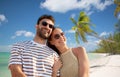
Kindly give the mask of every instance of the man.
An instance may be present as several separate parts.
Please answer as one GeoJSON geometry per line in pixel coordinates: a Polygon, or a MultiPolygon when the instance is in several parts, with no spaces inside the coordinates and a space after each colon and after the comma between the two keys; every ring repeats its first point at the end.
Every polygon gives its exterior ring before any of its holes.
{"type": "Polygon", "coordinates": [[[36,34],[33,40],[29,41],[26,41],[19,43],[14,44],[11,50],[11,55],[9,63],[9,68],[11,72],[12,77],[51,77],[52,75],[52,68],[54,63],[54,59],[59,56],[54,52],[54,51],[47,46],[46,45],[47,38],[49,37],[51,33],[54,26],[54,24],[55,22],[53,17],[49,15],[44,15],[40,17],[37,22],[36,27],[36,34]]]}

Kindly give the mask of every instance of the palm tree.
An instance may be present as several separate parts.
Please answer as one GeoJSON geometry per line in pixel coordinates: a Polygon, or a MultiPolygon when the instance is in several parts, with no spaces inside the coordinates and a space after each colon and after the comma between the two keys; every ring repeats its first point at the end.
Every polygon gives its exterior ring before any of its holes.
{"type": "Polygon", "coordinates": [[[114,4],[116,4],[116,8],[114,12],[115,17],[118,17],[118,13],[120,13],[120,0],[114,0],[114,4]]]}
{"type": "Polygon", "coordinates": [[[92,34],[90,35],[95,34],[96,36],[97,33],[90,29],[90,26],[94,26],[91,22],[89,17],[87,16],[85,12],[81,11],[83,12],[80,12],[80,14],[78,18],[78,20],[77,22],[74,18],[70,18],[75,25],[72,27],[72,30],[76,31],[75,32],[75,36],[77,43],[79,43],[79,39],[77,38],[80,38],[83,42],[87,42],[86,35],[87,34],[92,34]]]}
{"type": "Polygon", "coordinates": [[[116,32],[119,32],[120,34],[120,17],[119,19],[118,16],[119,13],[120,15],[120,0],[114,0],[114,4],[116,4],[116,8],[114,12],[115,17],[117,17],[118,18],[118,21],[115,26],[116,32]]]}
{"type": "Polygon", "coordinates": [[[118,21],[115,25],[115,31],[118,33],[120,33],[120,19],[118,19],[118,21]]]}
{"type": "Polygon", "coordinates": [[[120,37],[120,33],[114,33],[113,35],[111,34],[105,39],[112,40],[115,42],[110,42],[105,40],[101,40],[99,44],[99,48],[98,47],[97,52],[99,50],[99,52],[103,52],[111,54],[120,54],[120,39],[119,41],[120,37]],[[102,50],[101,51],[101,49],[102,49],[102,50]]]}

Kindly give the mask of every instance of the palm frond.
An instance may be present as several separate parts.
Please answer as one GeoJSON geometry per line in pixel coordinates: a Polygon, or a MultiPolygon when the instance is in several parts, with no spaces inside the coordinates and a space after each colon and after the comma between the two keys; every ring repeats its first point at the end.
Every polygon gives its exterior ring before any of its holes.
{"type": "Polygon", "coordinates": [[[70,19],[73,23],[73,24],[77,25],[77,22],[73,19],[75,18],[70,18],[70,19]]]}
{"type": "Polygon", "coordinates": [[[77,27],[76,25],[72,27],[72,30],[76,31],[77,27]]]}
{"type": "Polygon", "coordinates": [[[90,26],[95,26],[95,25],[91,23],[90,19],[86,14],[86,13],[82,11],[83,12],[80,12],[78,19],[78,21],[75,21],[74,18],[70,18],[72,22],[73,22],[75,26],[72,27],[72,30],[75,30],[75,36],[77,43],[79,43],[79,39],[83,41],[83,42],[87,42],[86,34],[89,33],[93,34],[91,33],[96,34],[96,32],[95,32],[92,30],[91,30],[90,26]]]}
{"type": "Polygon", "coordinates": [[[114,4],[116,4],[116,8],[114,12],[114,16],[117,17],[118,15],[119,12],[120,14],[120,0],[114,0],[114,4]]]}
{"type": "Polygon", "coordinates": [[[87,41],[85,33],[82,28],[78,28],[77,31],[81,40],[84,42],[88,42],[87,41]]]}
{"type": "Polygon", "coordinates": [[[75,38],[77,43],[79,44],[80,43],[78,39],[78,35],[79,35],[77,31],[75,33],[75,38]]]}

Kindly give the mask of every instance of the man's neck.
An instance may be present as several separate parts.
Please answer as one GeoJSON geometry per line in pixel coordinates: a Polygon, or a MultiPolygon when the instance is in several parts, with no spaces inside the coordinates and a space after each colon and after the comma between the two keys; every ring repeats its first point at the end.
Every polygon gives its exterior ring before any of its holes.
{"type": "Polygon", "coordinates": [[[37,36],[35,36],[34,41],[40,44],[46,44],[46,41],[48,41],[44,39],[37,36]]]}

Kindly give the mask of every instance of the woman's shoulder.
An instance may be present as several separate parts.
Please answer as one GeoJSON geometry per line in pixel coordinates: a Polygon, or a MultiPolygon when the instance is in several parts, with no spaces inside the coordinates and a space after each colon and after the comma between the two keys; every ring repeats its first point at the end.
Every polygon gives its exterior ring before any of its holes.
{"type": "Polygon", "coordinates": [[[73,53],[77,56],[80,55],[78,56],[82,55],[81,56],[85,54],[86,54],[86,52],[85,47],[84,47],[78,46],[80,47],[76,47],[72,48],[73,53]]]}
{"type": "Polygon", "coordinates": [[[79,52],[85,51],[85,47],[80,46],[78,47],[71,48],[75,51],[79,51],[77,52],[81,51],[79,52]]]}

